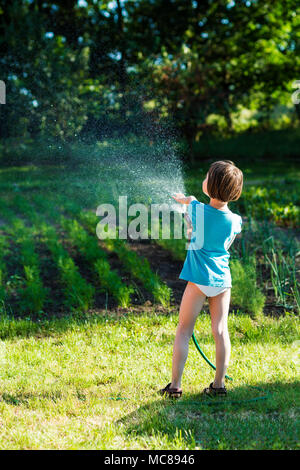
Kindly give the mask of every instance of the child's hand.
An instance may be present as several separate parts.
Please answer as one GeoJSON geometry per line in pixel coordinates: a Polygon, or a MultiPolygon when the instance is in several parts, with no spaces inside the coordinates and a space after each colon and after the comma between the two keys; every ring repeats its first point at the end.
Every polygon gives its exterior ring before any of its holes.
{"type": "Polygon", "coordinates": [[[176,202],[180,203],[185,204],[184,200],[186,199],[185,195],[182,193],[175,193],[175,194],[171,196],[176,202]]]}
{"type": "Polygon", "coordinates": [[[177,202],[183,204],[189,204],[191,201],[197,199],[193,196],[189,196],[187,197],[182,193],[176,193],[171,197],[177,202]]]}

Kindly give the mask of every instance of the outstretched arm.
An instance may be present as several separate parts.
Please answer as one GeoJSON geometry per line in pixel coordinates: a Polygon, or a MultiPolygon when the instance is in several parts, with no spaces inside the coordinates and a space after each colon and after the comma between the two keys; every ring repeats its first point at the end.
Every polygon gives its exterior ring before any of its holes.
{"type": "Polygon", "coordinates": [[[171,197],[177,202],[183,204],[190,204],[191,200],[192,201],[197,199],[193,196],[184,196],[184,194],[180,193],[176,193],[171,197]]]}

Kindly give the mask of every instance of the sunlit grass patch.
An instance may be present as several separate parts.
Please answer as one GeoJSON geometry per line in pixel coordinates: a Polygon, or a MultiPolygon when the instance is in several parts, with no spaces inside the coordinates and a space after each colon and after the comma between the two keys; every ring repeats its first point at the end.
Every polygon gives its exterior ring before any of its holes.
{"type": "MultiPolygon", "coordinates": [[[[152,315],[109,315],[77,318],[71,317],[59,320],[34,323],[24,320],[17,321],[4,318],[0,319],[0,350],[1,370],[0,374],[1,448],[72,448],[131,449],[260,448],[295,448],[297,444],[296,430],[297,408],[299,404],[299,394],[297,390],[297,367],[294,356],[298,325],[294,316],[278,319],[265,318],[261,325],[246,315],[231,315],[229,321],[232,344],[232,357],[229,370],[234,379],[234,383],[228,383],[228,400],[242,400],[259,395],[271,394],[269,398],[260,402],[215,407],[207,406],[200,392],[212,380],[213,372],[203,361],[191,343],[183,381],[184,394],[181,403],[173,403],[158,396],[156,391],[169,381],[171,372],[171,355],[177,321],[177,315],[157,315],[154,309],[152,315]],[[252,387],[259,386],[260,391],[252,387]]],[[[204,313],[198,319],[195,330],[197,338],[208,356],[214,361],[214,346],[210,330],[210,318],[204,313]]]]}

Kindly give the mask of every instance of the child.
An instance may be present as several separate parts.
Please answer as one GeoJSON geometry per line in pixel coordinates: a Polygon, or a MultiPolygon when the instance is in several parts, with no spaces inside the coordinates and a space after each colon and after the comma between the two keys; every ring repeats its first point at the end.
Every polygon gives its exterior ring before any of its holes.
{"type": "Polygon", "coordinates": [[[172,382],[158,393],[176,398],[182,396],[181,381],[184,366],[187,358],[189,341],[192,335],[196,319],[203,306],[206,297],[208,297],[212,329],[216,347],[216,371],[214,381],[202,392],[211,396],[228,394],[224,383],[226,371],[229,362],[231,345],[227,325],[227,321],[230,299],[231,277],[229,265],[229,254],[228,250],[235,237],[241,230],[242,220],[240,216],[231,212],[226,204],[230,201],[236,201],[241,195],[243,183],[243,173],[229,160],[214,162],[210,167],[205,179],[202,184],[202,190],[210,199],[209,204],[204,204],[198,201],[192,196],[186,197],[182,194],[176,194],[172,197],[179,203],[188,205],[188,212],[192,225],[192,236],[184,265],[179,277],[188,281],[181,302],[178,325],[173,349],[172,372],[172,382]]]}

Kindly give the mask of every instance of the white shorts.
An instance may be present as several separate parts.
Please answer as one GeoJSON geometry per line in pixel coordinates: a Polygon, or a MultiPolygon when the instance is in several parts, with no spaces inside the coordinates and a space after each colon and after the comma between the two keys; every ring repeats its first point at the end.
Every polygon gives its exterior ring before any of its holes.
{"type": "Polygon", "coordinates": [[[198,286],[201,291],[208,297],[213,297],[219,295],[219,294],[224,292],[228,289],[230,289],[230,287],[220,287],[208,286],[197,284],[194,285],[198,286]]]}

